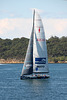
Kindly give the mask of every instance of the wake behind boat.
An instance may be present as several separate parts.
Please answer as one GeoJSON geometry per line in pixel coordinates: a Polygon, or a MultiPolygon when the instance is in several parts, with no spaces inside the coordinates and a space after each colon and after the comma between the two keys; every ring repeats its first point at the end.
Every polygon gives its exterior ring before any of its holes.
{"type": "Polygon", "coordinates": [[[49,78],[48,72],[49,74],[48,64],[47,49],[46,45],[45,32],[44,31],[42,22],[40,17],[38,13],[34,10],[33,19],[33,26],[31,36],[30,38],[28,47],[24,63],[22,71],[20,78],[23,79],[42,79],[49,78]]]}

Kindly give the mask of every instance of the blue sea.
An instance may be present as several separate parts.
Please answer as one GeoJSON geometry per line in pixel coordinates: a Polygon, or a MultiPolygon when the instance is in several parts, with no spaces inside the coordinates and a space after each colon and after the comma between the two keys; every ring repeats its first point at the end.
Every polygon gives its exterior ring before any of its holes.
{"type": "Polygon", "coordinates": [[[34,79],[20,80],[20,75],[22,70],[23,64],[0,64],[0,100],[67,100],[67,64],[49,64],[49,68],[50,72],[49,75],[50,73],[50,78],[46,79],[34,79]]]}

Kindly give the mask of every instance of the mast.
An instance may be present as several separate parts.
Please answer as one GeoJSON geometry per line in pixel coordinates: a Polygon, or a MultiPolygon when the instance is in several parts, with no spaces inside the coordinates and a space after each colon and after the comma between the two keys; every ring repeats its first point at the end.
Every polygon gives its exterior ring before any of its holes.
{"type": "Polygon", "coordinates": [[[33,35],[34,33],[34,27],[35,15],[35,11],[34,9],[33,18],[33,35]]]}
{"type": "MultiPolygon", "coordinates": [[[[34,8],[33,17],[33,30],[32,28],[33,32],[33,46],[34,44],[34,28],[35,16],[35,10],[34,8]]],[[[33,65],[33,67],[34,67],[34,66],[33,65]]]]}

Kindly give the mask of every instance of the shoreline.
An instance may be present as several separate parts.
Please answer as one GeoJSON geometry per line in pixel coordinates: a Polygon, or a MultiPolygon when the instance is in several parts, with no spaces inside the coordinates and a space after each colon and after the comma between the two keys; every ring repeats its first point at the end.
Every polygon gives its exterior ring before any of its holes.
{"type": "MultiPolygon", "coordinates": [[[[6,59],[0,59],[0,64],[17,64],[21,63],[22,65],[24,62],[25,61],[21,59],[17,60],[19,59],[10,59],[4,60],[6,59]]],[[[59,64],[60,63],[67,63],[67,61],[58,61],[57,63],[59,64]]],[[[47,62],[51,64],[55,64],[55,62],[51,61],[52,62],[47,62]]]]}
{"type": "MultiPolygon", "coordinates": [[[[0,63],[0,65],[3,64],[25,64],[23,63],[0,63]]],[[[47,63],[50,64],[67,64],[67,63],[47,63]]]]}
{"type": "Polygon", "coordinates": [[[0,59],[0,64],[12,64],[16,63],[14,64],[19,63],[24,63],[24,61],[22,60],[13,59],[9,59],[5,60],[6,59],[0,59]]]}

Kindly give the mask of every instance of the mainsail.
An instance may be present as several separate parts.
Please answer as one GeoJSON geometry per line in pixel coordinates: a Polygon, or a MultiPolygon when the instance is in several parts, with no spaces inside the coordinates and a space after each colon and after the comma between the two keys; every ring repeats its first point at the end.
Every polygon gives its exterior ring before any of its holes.
{"type": "Polygon", "coordinates": [[[49,72],[48,68],[48,64],[47,51],[46,43],[45,34],[42,22],[40,17],[38,13],[36,12],[35,11],[34,25],[34,33],[33,46],[33,72],[36,73],[44,73],[49,72]]]}

